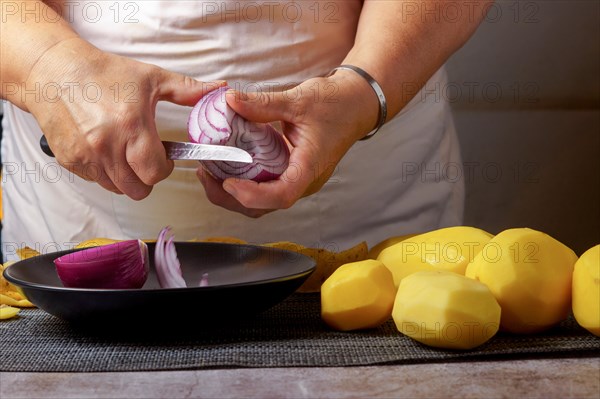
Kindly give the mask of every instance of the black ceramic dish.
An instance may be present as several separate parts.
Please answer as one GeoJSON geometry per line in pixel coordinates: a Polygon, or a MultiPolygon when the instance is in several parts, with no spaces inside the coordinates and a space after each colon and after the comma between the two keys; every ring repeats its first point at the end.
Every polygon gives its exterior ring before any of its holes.
{"type": "Polygon", "coordinates": [[[153,263],[154,244],[148,244],[150,256],[150,271],[147,282],[141,289],[87,289],[65,288],[59,279],[53,262],[57,257],[73,251],[64,251],[42,255],[15,263],[4,271],[5,278],[13,284],[20,287],[30,301],[40,308],[53,315],[72,322],[104,322],[108,321],[147,322],[179,318],[191,318],[193,322],[221,318],[243,318],[257,314],[282,301],[299,287],[316,268],[313,259],[293,252],[266,247],[234,244],[178,242],[176,248],[188,288],[172,289],[161,289],[158,284],[153,263]],[[204,272],[208,273],[209,287],[197,287],[204,272]]]}

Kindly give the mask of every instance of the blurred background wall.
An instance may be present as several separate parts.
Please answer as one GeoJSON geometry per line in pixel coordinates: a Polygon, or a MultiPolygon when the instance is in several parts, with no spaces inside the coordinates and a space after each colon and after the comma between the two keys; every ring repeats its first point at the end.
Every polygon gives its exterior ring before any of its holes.
{"type": "Polygon", "coordinates": [[[600,241],[600,0],[581,0],[561,1],[498,0],[475,36],[448,61],[450,83],[440,92],[452,103],[463,154],[463,173],[467,186],[465,224],[477,226],[494,233],[510,227],[530,227],[546,232],[570,246],[579,254],[600,241]]]}

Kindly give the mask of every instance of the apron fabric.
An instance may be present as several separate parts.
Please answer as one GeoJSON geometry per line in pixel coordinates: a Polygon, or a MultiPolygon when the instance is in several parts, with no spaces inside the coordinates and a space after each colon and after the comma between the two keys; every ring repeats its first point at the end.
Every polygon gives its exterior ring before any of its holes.
{"type": "MultiPolygon", "coordinates": [[[[39,140],[42,133],[33,116],[9,104],[5,107],[4,136],[2,143],[4,212],[2,237],[4,258],[15,259],[15,249],[26,245],[44,253],[69,248],[81,241],[96,237],[125,238],[155,238],[162,227],[171,225],[178,240],[219,236],[233,236],[255,243],[286,240],[311,246],[342,250],[365,240],[370,246],[390,236],[429,230],[462,223],[464,191],[458,144],[448,104],[437,94],[447,78],[442,68],[427,83],[428,89],[421,92],[372,139],[356,143],[341,161],[332,177],[318,193],[300,200],[290,209],[277,211],[254,220],[210,204],[196,176],[196,162],[178,162],[170,177],[156,185],[148,198],[138,202],[109,192],[70,173],[40,151],[39,140]]],[[[352,46],[362,2],[358,0],[343,0],[338,2],[201,1],[77,2],[71,13],[87,11],[86,18],[73,18],[76,31],[99,48],[207,81],[225,79],[237,90],[278,89],[326,73],[341,62],[352,46]]],[[[186,123],[191,108],[162,102],[157,105],[156,124],[162,139],[187,141],[186,123]]]]}

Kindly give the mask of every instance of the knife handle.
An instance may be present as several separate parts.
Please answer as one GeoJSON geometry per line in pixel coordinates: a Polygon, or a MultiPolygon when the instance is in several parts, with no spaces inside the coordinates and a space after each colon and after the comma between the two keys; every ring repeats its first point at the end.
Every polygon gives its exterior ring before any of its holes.
{"type": "Polygon", "coordinates": [[[54,157],[54,155],[51,149],[45,136],[46,135],[42,135],[40,141],[40,146],[43,152],[50,157],[54,157]]]}

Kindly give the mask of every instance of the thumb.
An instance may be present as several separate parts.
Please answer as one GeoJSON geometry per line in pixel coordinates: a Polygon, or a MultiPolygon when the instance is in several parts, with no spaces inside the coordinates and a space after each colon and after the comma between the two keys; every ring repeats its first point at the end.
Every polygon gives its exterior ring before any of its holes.
{"type": "Polygon", "coordinates": [[[195,105],[202,96],[213,90],[226,84],[226,81],[204,82],[200,81],[185,75],[180,74],[161,69],[158,78],[158,97],[159,101],[168,101],[180,105],[186,105],[191,106],[195,105]]]}
{"type": "Polygon", "coordinates": [[[255,122],[265,123],[275,121],[291,121],[294,114],[293,110],[294,102],[286,96],[285,92],[262,92],[244,93],[229,89],[226,93],[226,100],[229,106],[237,113],[246,119],[255,122]]]}

